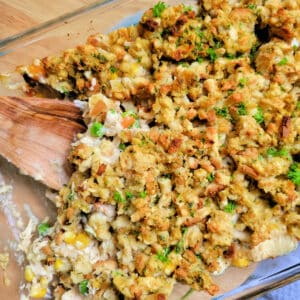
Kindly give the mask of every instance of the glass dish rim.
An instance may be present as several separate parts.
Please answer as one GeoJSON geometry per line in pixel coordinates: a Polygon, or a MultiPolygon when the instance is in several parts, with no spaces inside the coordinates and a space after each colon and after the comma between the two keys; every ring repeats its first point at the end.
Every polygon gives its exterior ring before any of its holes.
{"type": "MultiPolygon", "coordinates": [[[[46,32],[48,32],[56,28],[63,23],[64,23],[78,19],[83,16],[102,8],[108,5],[122,1],[123,0],[96,0],[89,4],[83,6],[70,12],[66,13],[25,30],[1,39],[0,40],[0,57],[4,56],[19,48],[22,48],[35,42],[34,38],[46,32]]],[[[238,287],[221,295],[211,298],[215,300],[232,299],[253,299],[261,295],[289,284],[300,279],[300,263],[296,263],[296,264],[265,277],[259,278],[254,286],[247,286],[247,281],[251,280],[251,276],[243,283],[238,287]],[[244,288],[242,290],[234,291],[241,288],[244,288]]],[[[300,242],[298,246],[300,248],[300,242]]],[[[114,29],[118,27],[117,25],[114,29]]]]}

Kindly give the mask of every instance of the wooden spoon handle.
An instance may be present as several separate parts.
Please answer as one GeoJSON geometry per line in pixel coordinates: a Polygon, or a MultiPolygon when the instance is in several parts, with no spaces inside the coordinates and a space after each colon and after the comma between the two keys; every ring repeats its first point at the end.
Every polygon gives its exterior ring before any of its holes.
{"type": "Polygon", "coordinates": [[[21,172],[34,178],[42,182],[53,189],[58,189],[68,181],[70,169],[67,160],[71,144],[77,133],[85,131],[80,110],[72,102],[53,99],[21,97],[10,97],[0,96],[0,154],[19,168],[21,172]]]}

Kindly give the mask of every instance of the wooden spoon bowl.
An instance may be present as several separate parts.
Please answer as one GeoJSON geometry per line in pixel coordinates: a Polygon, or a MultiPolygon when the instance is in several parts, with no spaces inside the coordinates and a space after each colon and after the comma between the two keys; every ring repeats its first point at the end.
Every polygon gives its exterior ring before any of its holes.
{"type": "Polygon", "coordinates": [[[40,181],[49,187],[57,190],[67,183],[70,175],[71,169],[67,159],[70,151],[71,144],[78,133],[83,132],[85,129],[80,109],[75,106],[73,102],[64,100],[40,98],[20,97],[10,97],[0,96],[0,154],[19,168],[21,172],[34,178],[40,181]]]}

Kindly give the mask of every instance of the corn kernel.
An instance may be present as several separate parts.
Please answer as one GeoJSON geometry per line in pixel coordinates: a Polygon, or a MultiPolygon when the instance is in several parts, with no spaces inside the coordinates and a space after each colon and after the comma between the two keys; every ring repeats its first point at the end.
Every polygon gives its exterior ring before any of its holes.
{"type": "Polygon", "coordinates": [[[115,73],[112,73],[110,77],[111,77],[111,80],[117,79],[118,77],[119,76],[115,73]]]}
{"type": "Polygon", "coordinates": [[[136,74],[139,69],[139,64],[135,63],[132,63],[130,67],[130,74],[131,76],[135,76],[138,74],[136,74]]]}
{"type": "Polygon", "coordinates": [[[164,269],[166,275],[170,275],[175,269],[176,268],[176,264],[172,263],[174,262],[169,261],[165,264],[164,269]]]}
{"type": "Polygon", "coordinates": [[[232,261],[232,265],[238,267],[243,268],[248,266],[249,264],[249,260],[246,258],[234,258],[232,261]]]}
{"type": "Polygon", "coordinates": [[[54,264],[54,269],[59,272],[60,271],[61,271],[63,265],[63,261],[62,260],[58,258],[58,260],[57,258],[54,264]]]}
{"type": "Polygon", "coordinates": [[[64,233],[63,236],[63,240],[68,244],[73,244],[71,245],[75,244],[76,238],[76,234],[72,232],[68,231],[64,233]]]}
{"type": "Polygon", "coordinates": [[[76,243],[75,245],[77,249],[81,250],[85,248],[90,244],[90,240],[89,236],[85,233],[79,233],[78,235],[77,233],[76,239],[76,243]]]}
{"type": "Polygon", "coordinates": [[[40,286],[39,284],[34,284],[36,285],[32,285],[30,291],[30,297],[35,298],[43,298],[45,297],[47,292],[47,288],[45,287],[40,286]]]}
{"type": "Polygon", "coordinates": [[[42,278],[41,276],[40,283],[42,287],[47,287],[48,285],[48,280],[44,275],[42,278]]]}
{"type": "Polygon", "coordinates": [[[28,282],[32,282],[33,278],[34,278],[34,274],[31,269],[30,266],[26,266],[25,269],[25,280],[28,282]]]}

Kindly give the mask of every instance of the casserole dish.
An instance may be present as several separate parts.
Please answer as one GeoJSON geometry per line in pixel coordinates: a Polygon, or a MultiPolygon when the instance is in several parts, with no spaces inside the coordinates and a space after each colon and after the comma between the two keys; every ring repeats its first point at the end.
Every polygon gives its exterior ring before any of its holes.
{"type": "MultiPolygon", "coordinates": [[[[87,36],[96,32],[107,32],[120,26],[126,26],[136,22],[143,11],[155,3],[154,1],[101,1],[54,20],[13,37],[7,39],[0,42],[1,49],[0,72],[2,73],[14,71],[15,67],[21,64],[28,64],[35,58],[57,53],[61,50],[72,47],[84,42],[87,36]]],[[[290,281],[299,278],[299,265],[295,264],[282,271],[274,269],[272,274],[261,274],[259,278],[251,276],[246,285],[238,290],[239,295],[234,295],[234,291],[219,297],[221,299],[225,297],[252,297],[265,292],[269,289],[277,287],[290,281]]],[[[6,175],[6,181],[15,176],[13,184],[13,190],[18,188],[19,182],[26,180],[25,186],[32,185],[28,191],[35,190],[36,191],[35,201],[31,195],[22,200],[20,196],[14,199],[28,217],[31,217],[31,208],[36,216],[42,218],[49,214],[49,209],[45,200],[43,203],[43,207],[39,210],[40,201],[43,193],[43,187],[37,185],[27,178],[20,177],[15,174],[15,170],[7,166],[9,170],[6,175]],[[27,205],[27,201],[32,200],[30,206],[27,205]]],[[[222,292],[224,293],[238,285],[246,279],[249,273],[252,273],[254,265],[247,270],[248,273],[237,270],[232,270],[226,273],[220,284],[222,292]]],[[[174,295],[174,299],[181,297],[184,292],[183,288],[179,287],[174,295]]],[[[8,91],[2,90],[2,94],[15,94],[16,90],[8,91]]],[[[9,85],[18,85],[19,80],[16,75],[15,82],[10,82],[9,85]]],[[[13,216],[18,217],[18,210],[11,210],[13,216]]],[[[13,247],[12,243],[6,243],[5,247],[13,247]]],[[[17,227],[21,228],[22,221],[19,220],[17,227]]],[[[9,236],[2,236],[1,240],[7,240],[9,236]]],[[[11,285],[11,289],[15,290],[15,281],[11,285]]],[[[168,4],[174,4],[178,1],[168,1],[168,4]]],[[[1,234],[7,234],[7,230],[2,230],[1,234]]],[[[22,274],[21,272],[15,271],[14,274],[22,274]]],[[[27,221],[24,217],[24,225],[27,221]]],[[[10,213],[4,213],[8,216],[10,213]]],[[[191,295],[191,299],[195,296],[191,295]]]]}

